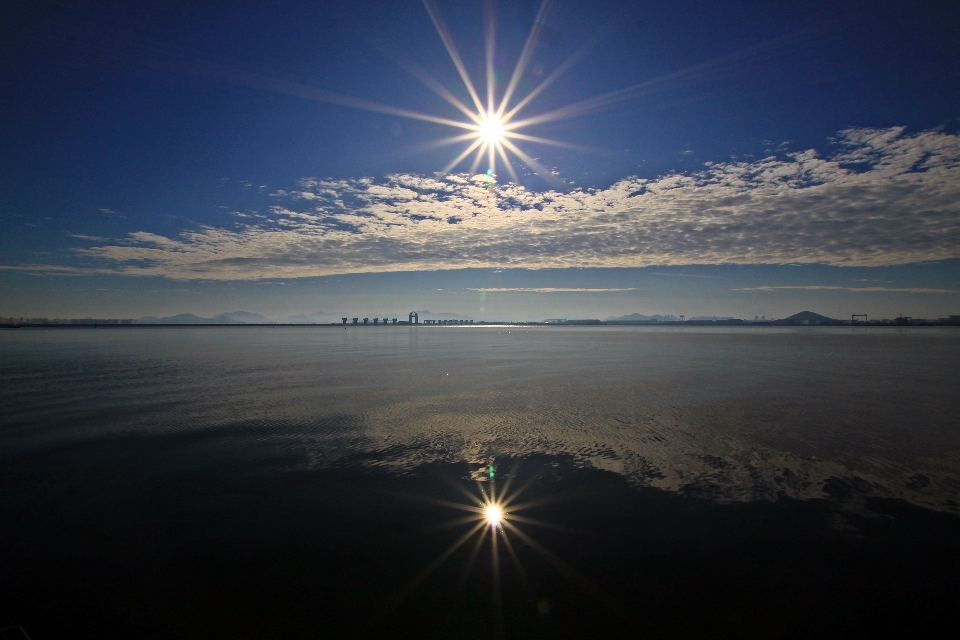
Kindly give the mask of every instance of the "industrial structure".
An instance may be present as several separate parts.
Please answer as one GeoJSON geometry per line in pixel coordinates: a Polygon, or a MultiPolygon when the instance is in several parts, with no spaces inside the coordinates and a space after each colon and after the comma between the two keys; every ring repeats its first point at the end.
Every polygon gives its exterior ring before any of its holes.
{"type": "MultiPolygon", "coordinates": [[[[476,321],[472,319],[425,319],[421,323],[418,312],[414,311],[409,313],[407,322],[400,321],[398,318],[391,318],[386,315],[372,318],[372,325],[378,326],[381,325],[417,325],[421,324],[433,326],[438,325],[448,326],[453,325],[473,325],[476,321]]],[[[361,318],[356,317],[352,318],[352,325],[371,325],[371,318],[361,318]]],[[[343,326],[347,326],[351,319],[347,317],[342,317],[341,322],[343,326]]],[[[480,324],[484,324],[481,320],[480,324]]]]}

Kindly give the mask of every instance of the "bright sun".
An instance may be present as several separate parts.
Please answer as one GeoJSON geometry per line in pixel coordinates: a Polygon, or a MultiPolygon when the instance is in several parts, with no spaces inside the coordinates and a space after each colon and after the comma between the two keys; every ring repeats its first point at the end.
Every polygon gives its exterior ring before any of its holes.
{"type": "Polygon", "coordinates": [[[423,0],[426,9],[471,99],[464,102],[439,81],[410,59],[400,64],[466,117],[466,120],[425,113],[327,92],[320,92],[319,100],[396,116],[440,124],[466,131],[428,144],[424,149],[466,142],[467,146],[438,173],[448,174],[473,155],[468,173],[475,175],[485,157],[489,164],[485,173],[491,190],[497,182],[497,163],[501,162],[513,183],[519,185],[521,181],[510,158],[514,157],[540,177],[554,186],[563,186],[555,171],[548,169],[518,146],[518,141],[569,148],[577,148],[570,144],[520,132],[528,127],[582,115],[635,95],[624,90],[616,91],[529,117],[519,117],[524,109],[588,51],[588,47],[582,47],[519,99],[516,94],[522,83],[525,89],[527,68],[533,59],[540,32],[538,25],[544,24],[553,0],[544,0],[509,79],[502,88],[497,86],[498,72],[495,65],[496,23],[492,2],[485,2],[486,32],[486,101],[481,97],[454,42],[453,36],[439,12],[434,0],[423,0]]]}
{"type": "Polygon", "coordinates": [[[503,122],[499,115],[492,113],[481,117],[479,128],[479,132],[480,136],[486,144],[496,144],[502,141],[503,133],[503,122]]]}
{"type": "Polygon", "coordinates": [[[488,505],[485,512],[487,521],[491,526],[497,526],[499,525],[503,515],[501,508],[495,505],[488,505]]]}

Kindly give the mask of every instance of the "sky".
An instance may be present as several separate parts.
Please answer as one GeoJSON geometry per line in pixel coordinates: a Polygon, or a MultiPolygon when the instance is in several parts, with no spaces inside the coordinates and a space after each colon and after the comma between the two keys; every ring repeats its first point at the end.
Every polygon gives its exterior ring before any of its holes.
{"type": "Polygon", "coordinates": [[[950,2],[829,1],[499,2],[32,2],[10,0],[0,10],[0,317],[137,317],[248,311],[274,318],[298,314],[401,315],[422,309],[476,319],[604,318],[632,313],[780,318],[807,309],[835,318],[960,315],[960,6],[950,2]]]}

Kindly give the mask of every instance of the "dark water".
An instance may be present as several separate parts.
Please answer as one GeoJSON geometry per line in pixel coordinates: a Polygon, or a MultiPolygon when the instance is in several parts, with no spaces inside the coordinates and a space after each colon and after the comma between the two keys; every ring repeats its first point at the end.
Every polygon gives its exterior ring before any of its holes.
{"type": "Polygon", "coordinates": [[[235,328],[17,330],[0,332],[0,573],[0,625],[22,624],[35,639],[69,637],[140,638],[420,637],[865,636],[899,625],[916,633],[953,620],[960,590],[960,332],[952,329],[848,330],[573,328],[235,328]],[[475,531],[469,506],[494,494],[510,500],[502,529],[475,531]]]}

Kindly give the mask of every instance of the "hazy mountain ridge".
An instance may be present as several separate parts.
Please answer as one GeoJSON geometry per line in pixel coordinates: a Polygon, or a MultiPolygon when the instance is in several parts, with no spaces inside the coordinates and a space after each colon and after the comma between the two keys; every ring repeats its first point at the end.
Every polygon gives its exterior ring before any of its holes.
{"type": "MultiPolygon", "coordinates": [[[[369,318],[386,316],[407,322],[409,312],[384,314],[380,313],[331,313],[320,311],[311,314],[303,313],[272,318],[256,313],[244,311],[235,311],[220,314],[210,317],[204,317],[189,313],[185,313],[165,317],[147,316],[136,319],[137,324],[328,324],[332,323],[339,324],[343,317],[347,317],[349,322],[354,317],[369,318]]],[[[451,313],[434,313],[428,310],[416,311],[420,320],[429,319],[466,319],[464,315],[451,313]]]]}
{"type": "Polygon", "coordinates": [[[775,321],[776,324],[803,325],[828,325],[841,323],[839,320],[831,318],[809,311],[802,311],[793,315],[783,319],[775,321]]]}
{"type": "Polygon", "coordinates": [[[148,316],[137,319],[137,323],[142,324],[250,324],[269,323],[271,320],[259,314],[242,311],[237,311],[219,314],[209,318],[187,313],[164,317],[148,316]]]}
{"type": "MultiPolygon", "coordinates": [[[[188,313],[164,317],[148,316],[137,319],[137,324],[339,324],[345,316],[349,322],[355,317],[382,318],[384,314],[329,313],[321,311],[310,314],[304,313],[272,318],[256,313],[244,311],[235,311],[218,314],[212,317],[204,317],[188,313]]],[[[841,321],[808,311],[803,311],[775,322],[779,324],[835,324],[841,321]]],[[[660,314],[648,315],[634,313],[625,315],[608,317],[603,322],[678,322],[680,318],[671,314],[664,315],[660,314]]],[[[461,314],[449,313],[435,313],[428,310],[420,310],[416,312],[420,321],[427,320],[470,319],[461,314]]],[[[725,321],[735,319],[728,316],[694,316],[686,319],[690,321],[725,321]]],[[[405,322],[408,318],[408,313],[394,313],[385,315],[405,322]]]]}
{"type": "Polygon", "coordinates": [[[810,321],[835,321],[837,320],[809,311],[802,311],[786,318],[783,319],[787,321],[801,321],[805,320],[810,321]]]}

